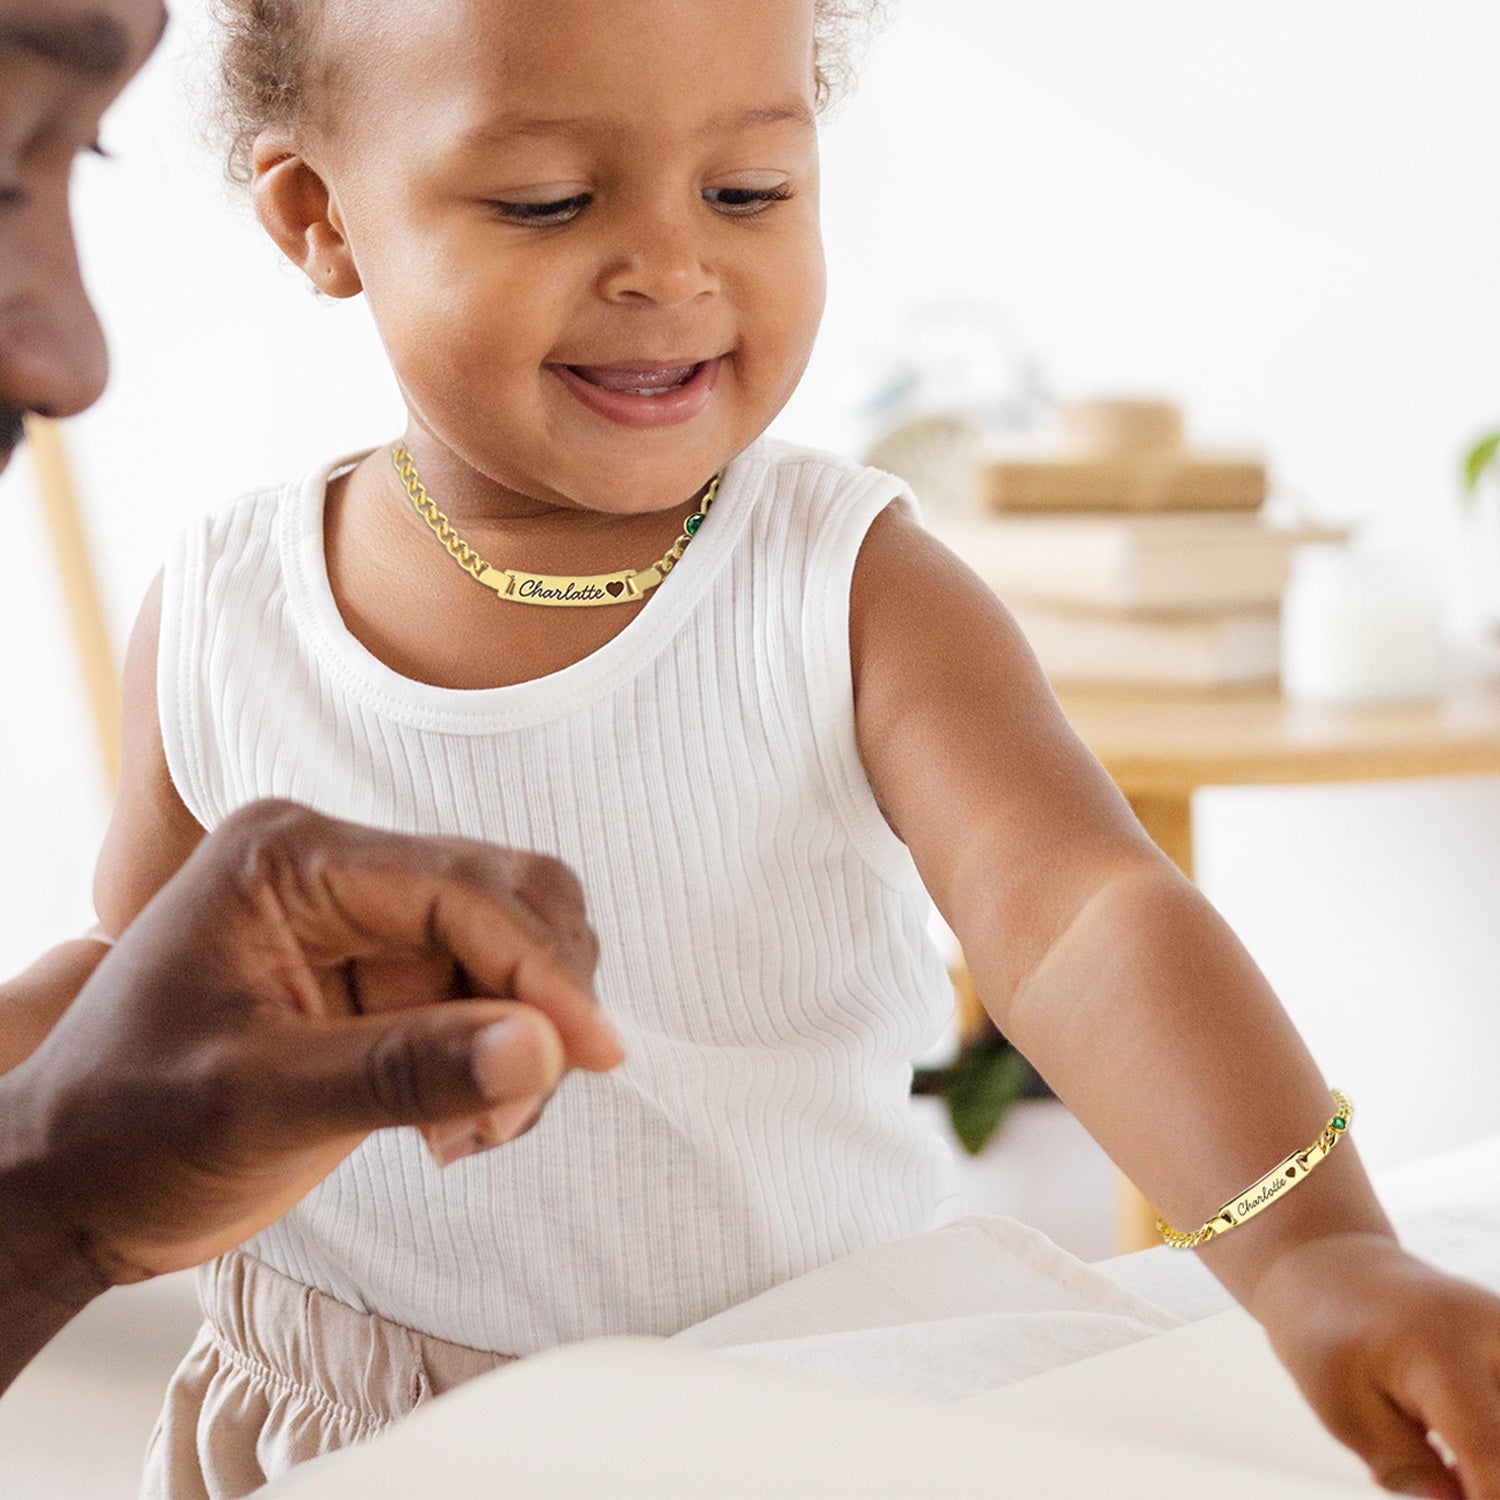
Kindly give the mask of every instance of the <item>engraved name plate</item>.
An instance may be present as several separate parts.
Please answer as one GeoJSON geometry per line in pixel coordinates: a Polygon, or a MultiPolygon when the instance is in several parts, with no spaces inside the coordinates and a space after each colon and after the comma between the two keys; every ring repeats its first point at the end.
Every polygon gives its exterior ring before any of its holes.
{"type": "Polygon", "coordinates": [[[635,601],[644,598],[643,582],[647,588],[660,578],[631,569],[613,574],[582,577],[563,575],[539,575],[490,567],[480,575],[479,581],[496,592],[501,599],[552,607],[596,607],[635,601]]]}

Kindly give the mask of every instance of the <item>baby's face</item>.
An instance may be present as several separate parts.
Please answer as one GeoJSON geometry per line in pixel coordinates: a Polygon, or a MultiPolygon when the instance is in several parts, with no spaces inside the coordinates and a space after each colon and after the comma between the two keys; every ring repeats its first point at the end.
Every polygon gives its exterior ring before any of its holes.
{"type": "Polygon", "coordinates": [[[316,152],[385,345],[415,420],[479,473],[537,499],[629,514],[676,505],[765,429],[796,387],[810,354],[824,302],[810,0],[335,0],[319,50],[336,61],[335,122],[316,152]]]}

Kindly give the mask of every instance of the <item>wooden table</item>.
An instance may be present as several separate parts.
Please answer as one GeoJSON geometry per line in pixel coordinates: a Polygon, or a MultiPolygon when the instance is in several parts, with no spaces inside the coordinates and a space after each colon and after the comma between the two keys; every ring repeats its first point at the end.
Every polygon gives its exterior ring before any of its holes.
{"type": "MultiPolygon", "coordinates": [[[[1194,873],[1192,811],[1193,792],[1207,786],[1259,786],[1500,775],[1500,661],[1488,654],[1454,664],[1451,683],[1441,700],[1427,704],[1335,709],[1293,705],[1269,689],[1200,695],[1113,689],[1059,691],[1060,702],[1074,729],[1111,774],[1155,842],[1190,879],[1194,873]]],[[[1122,1176],[1117,1233],[1122,1251],[1158,1244],[1152,1208],[1122,1176]]]]}

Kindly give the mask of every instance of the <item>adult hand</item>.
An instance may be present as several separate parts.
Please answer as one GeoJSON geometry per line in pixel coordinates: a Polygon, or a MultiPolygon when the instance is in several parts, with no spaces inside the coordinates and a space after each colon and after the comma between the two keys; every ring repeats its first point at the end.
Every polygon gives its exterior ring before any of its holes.
{"type": "Polygon", "coordinates": [[[233,817],[214,833],[123,935],[35,1055],[0,1081],[0,1280],[31,1295],[30,1321],[46,1336],[104,1287],[190,1266],[236,1245],[284,1213],[376,1128],[423,1125],[441,1161],[514,1137],[532,1124],[568,1066],[607,1071],[624,1056],[589,987],[597,953],[576,879],[557,861],[453,839],[413,839],[336,822],[287,803],[261,803],[233,817]]]}
{"type": "Polygon", "coordinates": [[[1480,1500],[1500,1498],[1500,1299],[1480,1286],[1440,1272],[1383,1235],[1335,1234],[1305,1243],[1279,1258],[1262,1282],[1251,1310],[1266,1329],[1274,1348],[1327,1428],[1368,1463],[1375,1481],[1399,1493],[1480,1500]],[[1436,1432],[1455,1456],[1452,1470],[1429,1442],[1428,1432],[1436,1432]]]}

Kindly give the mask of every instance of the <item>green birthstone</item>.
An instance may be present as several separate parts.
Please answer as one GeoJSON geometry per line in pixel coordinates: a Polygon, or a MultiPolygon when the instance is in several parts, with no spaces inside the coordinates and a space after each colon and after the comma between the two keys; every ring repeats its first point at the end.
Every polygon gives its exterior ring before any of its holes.
{"type": "Polygon", "coordinates": [[[1346,1128],[1347,1122],[1343,1116],[1335,1116],[1332,1122],[1333,1128],[1340,1131],[1346,1128]]]}
{"type": "Polygon", "coordinates": [[[695,513],[687,518],[685,524],[685,530],[690,537],[695,535],[706,518],[703,513],[695,513]]]}

